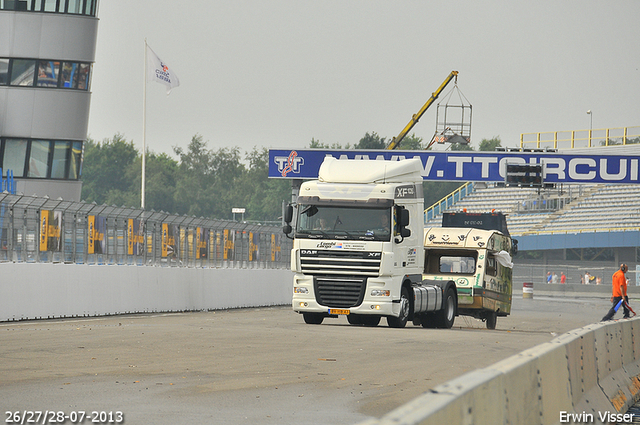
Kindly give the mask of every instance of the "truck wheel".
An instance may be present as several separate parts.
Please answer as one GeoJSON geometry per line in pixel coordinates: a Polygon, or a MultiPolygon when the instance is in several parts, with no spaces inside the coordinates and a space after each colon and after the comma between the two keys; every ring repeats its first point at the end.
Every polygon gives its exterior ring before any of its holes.
{"type": "Polygon", "coordinates": [[[443,328],[450,329],[453,325],[455,319],[456,307],[456,298],[455,291],[451,287],[447,289],[444,297],[443,302],[442,310],[438,311],[435,316],[437,328],[443,328]]]}
{"type": "Polygon", "coordinates": [[[318,325],[322,323],[324,318],[324,315],[319,313],[303,313],[303,316],[305,323],[310,324],[314,324],[318,325]]]}
{"type": "Polygon", "coordinates": [[[367,327],[376,327],[380,323],[381,317],[379,316],[363,316],[361,319],[362,323],[367,327]]]}
{"type": "Polygon", "coordinates": [[[434,313],[426,313],[422,315],[421,320],[421,326],[424,328],[436,328],[436,319],[434,313]]]}
{"type": "Polygon", "coordinates": [[[487,329],[496,329],[497,321],[497,313],[494,311],[490,312],[488,312],[485,318],[486,324],[487,329]]]}
{"type": "Polygon", "coordinates": [[[388,316],[387,319],[388,326],[394,328],[401,328],[405,327],[408,320],[410,309],[409,293],[406,287],[403,287],[401,291],[400,308],[400,313],[398,317],[388,316]]]}
{"type": "Polygon", "coordinates": [[[348,323],[352,325],[362,325],[364,321],[362,316],[353,314],[348,314],[347,317],[348,323]]]}

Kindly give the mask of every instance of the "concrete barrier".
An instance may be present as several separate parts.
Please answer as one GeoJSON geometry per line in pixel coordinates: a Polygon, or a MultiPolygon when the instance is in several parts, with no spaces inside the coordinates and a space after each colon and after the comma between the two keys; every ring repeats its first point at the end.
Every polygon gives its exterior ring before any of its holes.
{"type": "Polygon", "coordinates": [[[178,268],[50,264],[2,263],[0,267],[0,321],[24,320],[28,319],[93,316],[131,313],[192,311],[290,304],[293,272],[285,269],[230,269],[178,268]]]}
{"type": "Polygon", "coordinates": [[[360,425],[419,425],[462,424],[486,425],[507,424],[532,425],[570,423],[586,423],[603,424],[611,422],[630,422],[630,417],[622,416],[640,397],[640,318],[634,319],[594,324],[564,334],[551,341],[522,352],[486,368],[477,370],[438,386],[421,396],[380,418],[367,420],[360,425]]]}

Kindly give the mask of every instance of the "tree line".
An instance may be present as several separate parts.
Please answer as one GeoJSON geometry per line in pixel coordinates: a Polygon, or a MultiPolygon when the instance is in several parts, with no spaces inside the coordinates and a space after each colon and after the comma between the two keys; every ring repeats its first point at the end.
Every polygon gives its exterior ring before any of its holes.
{"type": "MultiPolygon", "coordinates": [[[[146,160],[145,205],[146,209],[176,214],[219,219],[232,219],[231,209],[237,207],[246,208],[245,220],[263,222],[277,221],[281,215],[282,202],[291,200],[291,189],[289,180],[268,179],[268,148],[254,147],[251,151],[243,152],[237,147],[209,148],[201,135],[195,134],[186,148],[173,147],[175,158],[165,153],[147,152],[146,160]]],[[[99,141],[88,139],[84,146],[84,156],[82,174],[82,197],[84,201],[102,204],[140,208],[142,154],[122,134],[116,134],[112,138],[99,141]]],[[[354,146],[335,144],[330,146],[312,138],[308,148],[343,149],[384,149],[388,143],[376,133],[367,133],[354,146]]],[[[426,206],[430,206],[460,186],[457,182],[424,182],[423,186],[426,206]]],[[[425,148],[422,138],[411,135],[402,140],[399,150],[421,150],[425,148]]],[[[479,146],[480,150],[492,150],[501,145],[499,136],[492,139],[483,139],[479,146]]],[[[471,145],[454,145],[450,150],[473,150],[471,145]]]]}

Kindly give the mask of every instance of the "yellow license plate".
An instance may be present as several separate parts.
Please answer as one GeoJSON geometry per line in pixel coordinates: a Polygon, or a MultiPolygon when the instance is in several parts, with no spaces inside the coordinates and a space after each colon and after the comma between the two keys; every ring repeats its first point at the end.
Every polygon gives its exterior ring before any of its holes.
{"type": "Polygon", "coordinates": [[[346,309],[329,309],[329,314],[334,315],[348,315],[350,314],[350,310],[346,309]]]}

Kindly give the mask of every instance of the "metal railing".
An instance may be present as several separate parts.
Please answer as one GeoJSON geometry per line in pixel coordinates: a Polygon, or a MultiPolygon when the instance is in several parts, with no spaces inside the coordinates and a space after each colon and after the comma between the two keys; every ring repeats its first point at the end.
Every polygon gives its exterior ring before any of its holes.
{"type": "Polygon", "coordinates": [[[549,148],[557,149],[580,148],[604,146],[629,145],[640,143],[640,126],[628,127],[579,130],[530,133],[522,133],[520,139],[520,147],[540,149],[549,148]]]}
{"type": "Polygon", "coordinates": [[[16,183],[14,177],[13,170],[6,170],[6,177],[4,176],[2,167],[0,170],[0,192],[7,192],[11,194],[16,194],[16,183]]]}
{"type": "Polygon", "coordinates": [[[475,187],[473,182],[469,182],[464,184],[432,205],[428,208],[424,210],[424,217],[425,223],[441,214],[457,202],[474,191],[475,187]]]}
{"type": "Polygon", "coordinates": [[[125,207],[108,206],[89,203],[50,199],[46,197],[15,195],[5,192],[0,194],[0,262],[41,262],[110,265],[138,265],[176,267],[286,268],[290,267],[290,252],[293,243],[283,235],[280,227],[231,221],[191,217],[125,207]]]}

